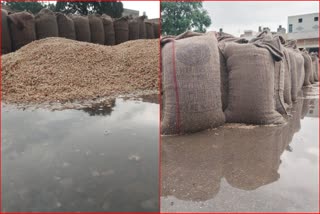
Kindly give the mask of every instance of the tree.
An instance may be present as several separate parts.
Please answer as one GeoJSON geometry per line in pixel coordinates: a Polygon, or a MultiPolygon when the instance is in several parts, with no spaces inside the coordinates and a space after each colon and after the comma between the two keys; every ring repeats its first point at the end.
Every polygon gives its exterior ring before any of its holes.
{"type": "Polygon", "coordinates": [[[161,2],[161,12],[162,34],[167,35],[177,35],[182,33],[188,30],[193,30],[199,32],[206,32],[206,27],[209,27],[211,24],[211,20],[206,10],[202,8],[202,2],[191,2],[187,1],[185,2],[161,2]]]}
{"type": "Polygon", "coordinates": [[[23,11],[25,10],[34,14],[39,12],[42,9],[46,7],[45,4],[37,2],[5,2],[2,4],[7,6],[14,11],[23,11]]]}
{"type": "Polygon", "coordinates": [[[55,11],[59,12],[86,15],[94,13],[101,14],[105,13],[106,14],[112,17],[121,17],[123,10],[123,4],[120,2],[57,2],[56,6],[55,11]]]}

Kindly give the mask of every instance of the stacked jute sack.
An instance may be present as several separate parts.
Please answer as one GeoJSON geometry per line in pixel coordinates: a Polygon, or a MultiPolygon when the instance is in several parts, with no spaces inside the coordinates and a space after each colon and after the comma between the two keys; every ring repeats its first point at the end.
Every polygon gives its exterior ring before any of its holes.
{"type": "Polygon", "coordinates": [[[159,38],[159,24],[146,21],[144,16],[135,18],[123,17],[118,19],[114,19],[107,15],[93,15],[83,16],[70,14],[66,15],[62,13],[55,13],[47,9],[43,9],[35,16],[27,12],[19,12],[10,14],[5,10],[2,9],[2,54],[9,53],[16,50],[29,43],[35,40],[50,37],[62,37],[75,40],[89,42],[104,45],[116,45],[130,40],[141,39],[150,39],[159,38]]]}
{"type": "Polygon", "coordinates": [[[161,114],[162,134],[179,134],[195,132],[220,126],[226,122],[233,123],[260,124],[280,124],[285,123],[285,117],[297,98],[299,90],[304,86],[308,86],[318,80],[318,66],[319,60],[316,54],[309,55],[306,51],[299,51],[296,45],[296,41],[286,41],[282,36],[275,36],[265,31],[261,33],[255,38],[249,41],[243,38],[238,38],[228,34],[212,32],[204,34],[192,32],[187,32],[175,37],[161,37],[162,55],[162,110],[161,114]]]}

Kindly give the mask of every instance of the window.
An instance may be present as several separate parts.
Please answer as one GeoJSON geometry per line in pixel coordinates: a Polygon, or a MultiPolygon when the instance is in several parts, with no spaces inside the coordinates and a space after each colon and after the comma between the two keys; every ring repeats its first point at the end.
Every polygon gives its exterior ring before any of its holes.
{"type": "Polygon", "coordinates": [[[318,17],[314,17],[314,21],[318,21],[318,17]]]}
{"type": "Polygon", "coordinates": [[[301,18],[299,18],[298,21],[300,23],[302,23],[303,19],[301,18]]]}
{"type": "Polygon", "coordinates": [[[288,28],[289,33],[291,33],[293,28],[293,25],[291,24],[289,24],[289,30],[288,28]]]}

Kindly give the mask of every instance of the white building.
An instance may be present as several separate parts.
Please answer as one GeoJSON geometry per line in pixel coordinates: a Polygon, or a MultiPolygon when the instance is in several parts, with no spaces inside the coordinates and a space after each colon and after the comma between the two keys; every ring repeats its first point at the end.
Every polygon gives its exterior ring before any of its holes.
{"type": "Polygon", "coordinates": [[[319,20],[318,22],[319,14],[317,13],[313,13],[309,14],[306,14],[291,16],[288,17],[288,39],[293,39],[297,40],[297,44],[299,48],[305,48],[310,51],[317,51],[318,53],[319,47],[319,42],[318,44],[319,34],[318,36],[319,20]]]}

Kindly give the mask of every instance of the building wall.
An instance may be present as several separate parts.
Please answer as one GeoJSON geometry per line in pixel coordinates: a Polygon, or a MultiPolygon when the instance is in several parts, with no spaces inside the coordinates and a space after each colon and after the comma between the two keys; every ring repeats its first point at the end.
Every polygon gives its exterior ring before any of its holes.
{"type": "Polygon", "coordinates": [[[318,21],[314,21],[316,17],[320,18],[319,17],[318,13],[312,13],[310,14],[306,14],[293,16],[289,16],[288,19],[288,33],[305,32],[318,31],[319,26],[318,21]],[[292,32],[290,32],[290,24],[292,24],[292,32]],[[299,19],[302,19],[302,22],[300,23],[299,24],[299,19]]]}
{"type": "Polygon", "coordinates": [[[128,9],[124,8],[123,11],[122,16],[132,16],[134,18],[139,16],[139,11],[135,10],[128,9]]]}

